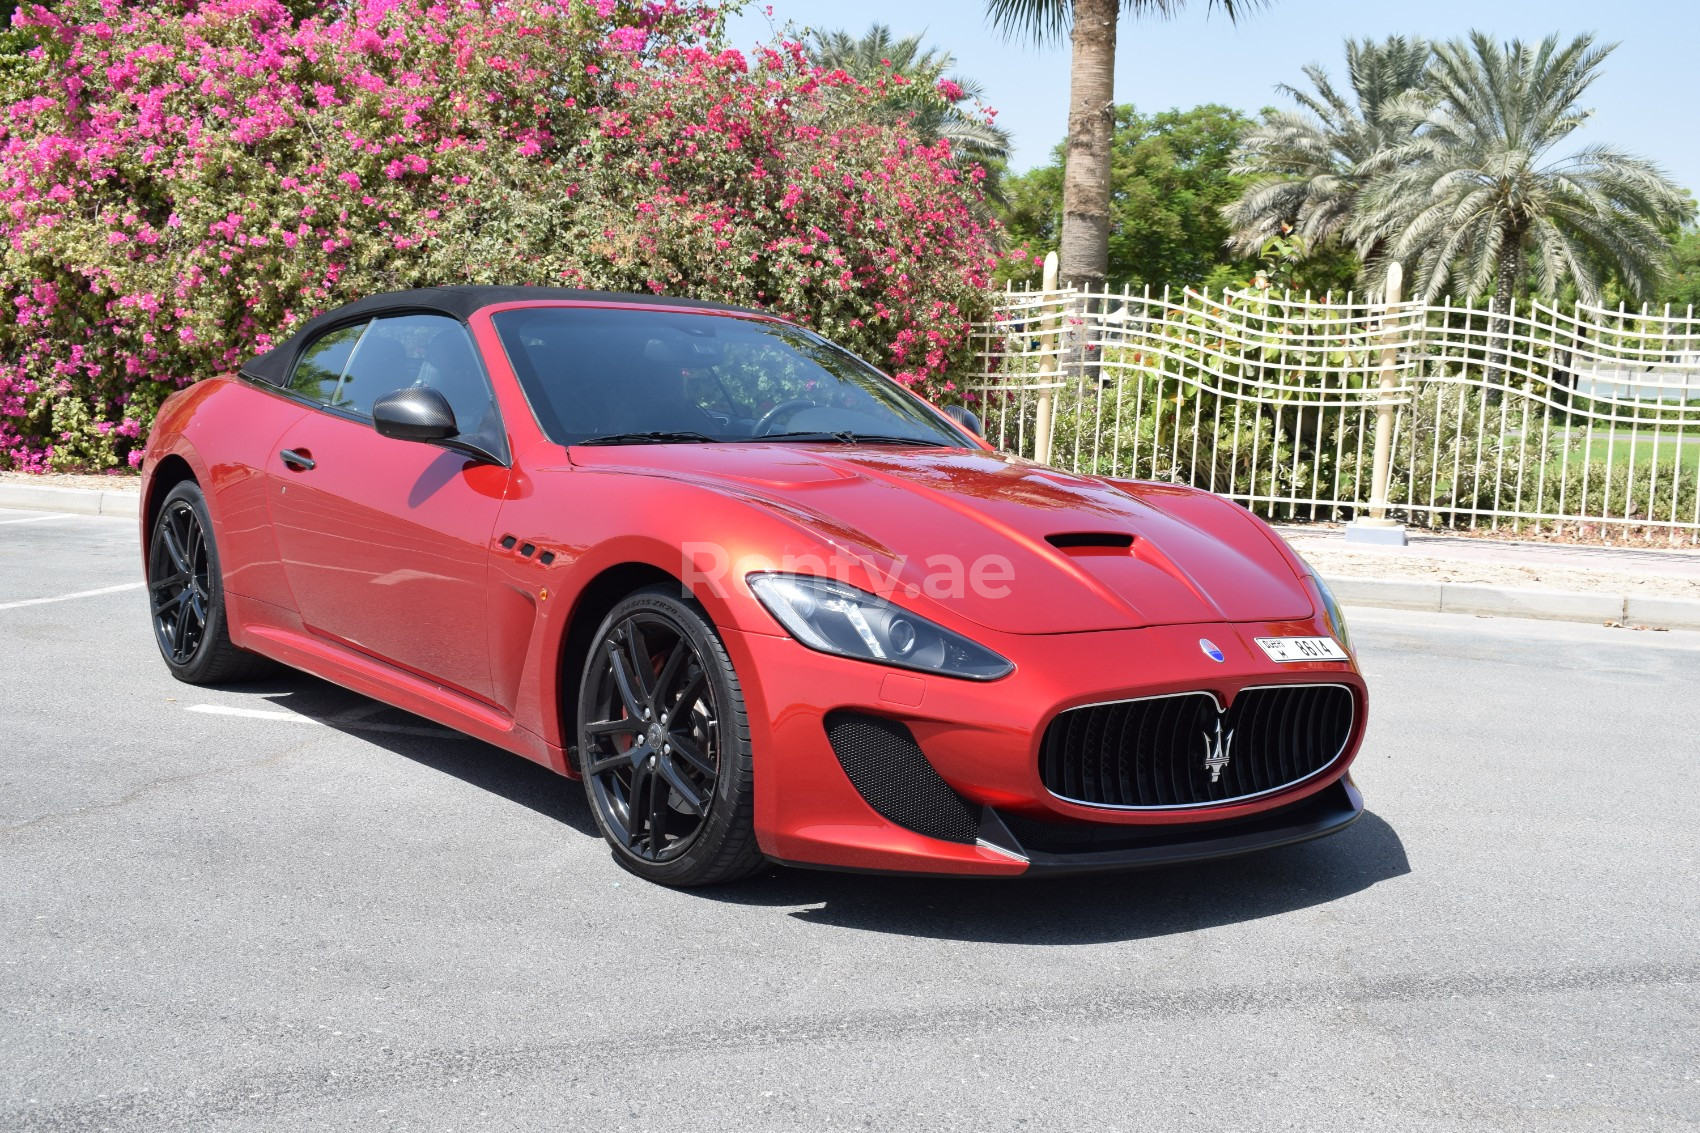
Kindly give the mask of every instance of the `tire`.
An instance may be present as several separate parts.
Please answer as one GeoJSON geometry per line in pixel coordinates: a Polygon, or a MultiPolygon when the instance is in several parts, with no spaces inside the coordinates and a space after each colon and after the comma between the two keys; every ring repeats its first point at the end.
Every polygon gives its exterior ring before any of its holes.
{"type": "Polygon", "coordinates": [[[250,680],[276,670],[272,662],[234,647],[228,635],[220,561],[203,492],[192,480],[172,487],[162,503],[150,534],[146,561],[151,624],[163,659],[175,679],[194,685],[213,685],[250,680]]]}
{"type": "Polygon", "coordinates": [[[741,879],[766,867],[753,828],[753,779],[748,720],[736,673],[716,631],[700,609],[671,588],[653,587],[635,592],[616,605],[601,623],[587,658],[576,717],[580,765],[591,812],[619,864],[646,880],[673,887],[703,886],[741,879]]]}

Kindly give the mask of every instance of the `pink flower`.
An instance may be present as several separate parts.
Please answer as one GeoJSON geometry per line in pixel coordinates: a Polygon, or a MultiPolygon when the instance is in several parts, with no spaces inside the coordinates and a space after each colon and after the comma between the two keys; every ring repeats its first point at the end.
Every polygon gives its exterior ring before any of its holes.
{"type": "MultiPolygon", "coordinates": [[[[135,459],[159,396],[141,387],[175,388],[234,366],[290,333],[307,317],[371,289],[435,282],[444,270],[475,278],[675,290],[769,306],[825,330],[935,392],[964,357],[991,268],[1001,263],[993,232],[977,218],[979,170],[895,127],[827,116],[822,99],[877,98],[840,75],[815,70],[799,43],[775,42],[749,56],[708,39],[715,14],[707,0],[352,0],[333,18],[290,19],[278,0],[210,0],[142,6],[111,0],[88,0],[22,11],[18,23],[58,37],[68,53],[24,99],[0,110],[0,237],[21,254],[0,264],[0,294],[11,300],[0,323],[0,467],[30,467],[99,441],[117,459],[135,459]],[[78,399],[94,413],[66,439],[41,411],[44,397],[78,399]],[[87,326],[86,340],[67,351],[51,327],[87,326]],[[602,239],[562,239],[545,217],[602,239]],[[421,247],[449,249],[449,259],[422,256],[421,247]]],[[[963,96],[948,80],[939,96],[963,96]]]]}
{"type": "Polygon", "coordinates": [[[632,27],[619,27],[610,32],[604,43],[613,50],[634,53],[642,52],[647,43],[650,34],[643,29],[632,27]]]}

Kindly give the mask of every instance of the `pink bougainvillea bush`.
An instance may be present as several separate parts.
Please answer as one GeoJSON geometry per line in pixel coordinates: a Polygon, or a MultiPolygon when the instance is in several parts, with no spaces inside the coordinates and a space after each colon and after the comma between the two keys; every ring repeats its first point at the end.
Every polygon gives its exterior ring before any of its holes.
{"type": "Polygon", "coordinates": [[[844,113],[867,93],[842,74],[814,70],[794,44],[739,54],[716,41],[717,12],[692,0],[365,0],[320,6],[271,0],[61,0],[50,8],[25,3],[16,25],[36,43],[0,84],[0,468],[105,468],[135,462],[156,406],[175,388],[235,367],[316,312],[374,291],[455,282],[555,284],[718,298],[779,311],[837,338],[933,396],[950,392],[995,258],[973,167],[895,127],[844,113]]]}

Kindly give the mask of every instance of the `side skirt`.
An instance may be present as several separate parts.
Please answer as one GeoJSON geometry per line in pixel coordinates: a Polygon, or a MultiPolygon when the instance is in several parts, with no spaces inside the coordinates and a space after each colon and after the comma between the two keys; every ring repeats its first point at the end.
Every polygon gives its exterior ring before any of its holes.
{"type": "Polygon", "coordinates": [[[572,775],[565,752],[522,726],[510,716],[458,692],[300,630],[276,623],[295,620],[292,613],[252,599],[228,594],[232,638],[238,646],[532,760],[565,775],[572,775]]]}

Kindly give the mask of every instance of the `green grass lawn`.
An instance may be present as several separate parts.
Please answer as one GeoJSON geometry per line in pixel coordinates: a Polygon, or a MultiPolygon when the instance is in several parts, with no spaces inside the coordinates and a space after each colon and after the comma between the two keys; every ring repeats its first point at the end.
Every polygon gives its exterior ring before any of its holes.
{"type": "Polygon", "coordinates": [[[1609,454],[1614,467],[1632,461],[1635,466],[1646,467],[1656,459],[1659,469],[1667,469],[1680,460],[1686,477],[1691,471],[1700,476],[1700,429],[1689,427],[1681,431],[1642,429],[1637,437],[1633,430],[1619,428],[1613,432],[1594,432],[1588,436],[1585,448],[1585,460],[1605,462],[1609,454]]]}

